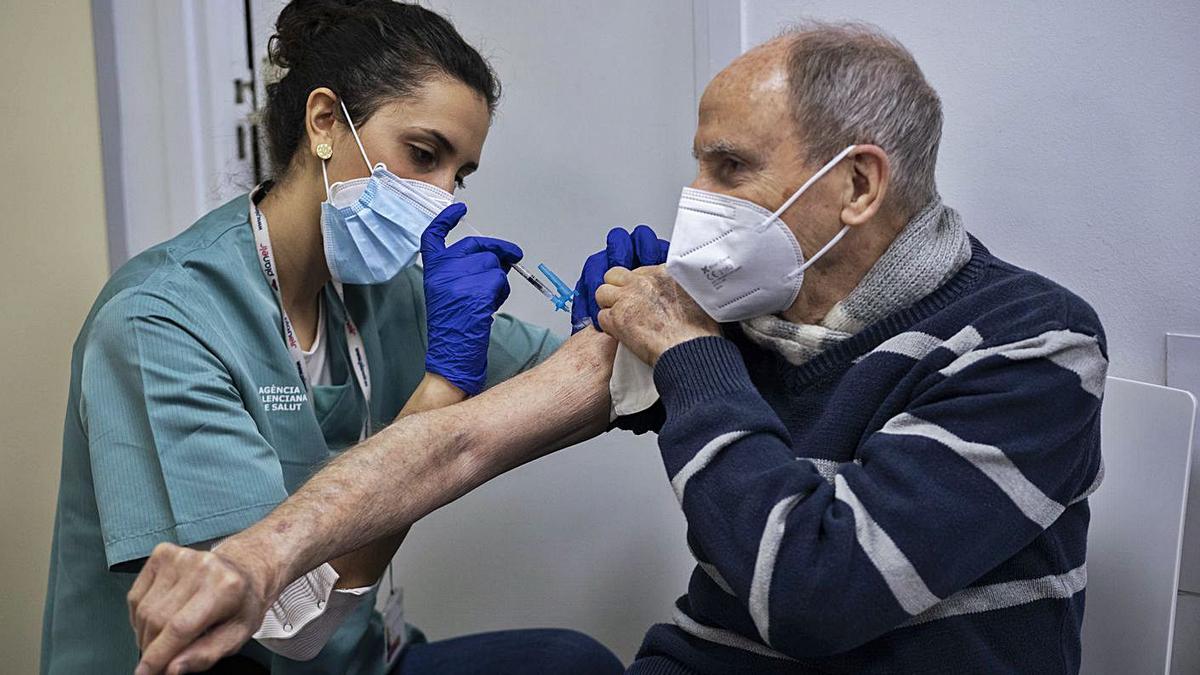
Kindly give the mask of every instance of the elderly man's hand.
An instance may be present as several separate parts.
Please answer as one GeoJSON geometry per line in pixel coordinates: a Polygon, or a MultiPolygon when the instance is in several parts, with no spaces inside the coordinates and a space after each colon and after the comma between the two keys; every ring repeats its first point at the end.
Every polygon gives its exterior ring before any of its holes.
{"type": "Polygon", "coordinates": [[[698,337],[719,335],[719,327],[666,272],[665,266],[657,265],[630,270],[619,267],[609,270],[595,296],[600,309],[598,317],[602,329],[617,339],[647,364],[653,366],[665,351],[678,344],[698,337]]]}
{"type": "Polygon", "coordinates": [[[195,672],[206,670],[220,658],[233,652],[250,637],[260,625],[269,602],[262,589],[266,586],[247,569],[221,553],[200,551],[164,543],[156,547],[127,595],[131,620],[142,656],[134,675],[195,672]]]}

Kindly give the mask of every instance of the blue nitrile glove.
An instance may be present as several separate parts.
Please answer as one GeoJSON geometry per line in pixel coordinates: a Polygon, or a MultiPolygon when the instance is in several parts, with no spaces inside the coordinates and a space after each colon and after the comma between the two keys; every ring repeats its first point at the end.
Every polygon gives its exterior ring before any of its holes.
{"type": "Polygon", "coordinates": [[[442,211],[425,230],[421,239],[421,252],[424,265],[424,284],[427,315],[428,348],[426,355],[426,371],[441,376],[469,395],[478,394],[484,388],[490,333],[494,314],[509,295],[508,268],[523,257],[521,249],[511,242],[485,237],[466,237],[447,248],[444,238],[468,211],[463,203],[454,203],[442,211]]]}
{"type": "Polygon", "coordinates": [[[604,277],[609,269],[620,266],[629,269],[666,263],[669,243],[659,238],[649,226],[640,223],[631,233],[621,228],[614,228],[609,231],[606,242],[606,249],[590,256],[585,263],[575,289],[579,293],[572,305],[572,317],[573,333],[581,329],[581,321],[590,318],[592,325],[601,330],[598,318],[599,308],[595,300],[595,290],[604,283],[604,277]]]}

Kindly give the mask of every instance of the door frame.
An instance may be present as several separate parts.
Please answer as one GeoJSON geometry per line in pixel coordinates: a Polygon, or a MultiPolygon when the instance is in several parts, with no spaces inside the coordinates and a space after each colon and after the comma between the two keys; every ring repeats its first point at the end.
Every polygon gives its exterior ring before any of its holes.
{"type": "Polygon", "coordinates": [[[145,248],[173,236],[227,198],[252,186],[258,154],[250,121],[254,98],[254,81],[247,57],[245,0],[96,0],[91,3],[96,60],[109,264],[113,270],[145,248]],[[234,80],[244,79],[247,87],[238,95],[234,80]]]}

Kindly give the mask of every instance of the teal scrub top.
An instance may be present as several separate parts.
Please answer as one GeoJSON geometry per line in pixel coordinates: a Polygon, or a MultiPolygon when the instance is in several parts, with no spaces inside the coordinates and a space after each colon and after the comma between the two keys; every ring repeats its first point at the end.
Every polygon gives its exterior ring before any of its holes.
{"type": "MultiPolygon", "coordinates": [[[[114,274],[96,301],[73,347],[70,390],[64,429],[62,468],[43,628],[42,673],[131,673],[139,657],[125,599],[140,563],[163,540],[186,546],[232,535],[262,518],[333,456],[359,439],[363,396],[348,368],[341,302],[327,285],[325,320],[333,385],[313,388],[311,407],[283,340],[279,307],[258,263],[248,216],[248,197],[242,196],[210,213],[180,235],[135,257],[114,274]]],[[[370,417],[375,430],[392,422],[423,376],[427,337],[421,269],[412,266],[386,285],[344,287],[346,305],[364,338],[373,384],[370,417]]],[[[371,596],[348,619],[315,660],[297,663],[273,654],[251,640],[242,652],[269,666],[272,673],[382,673],[382,625],[371,596]]],[[[488,356],[488,384],[507,379],[545,359],[561,342],[549,332],[500,313],[495,319],[488,356]]]]}

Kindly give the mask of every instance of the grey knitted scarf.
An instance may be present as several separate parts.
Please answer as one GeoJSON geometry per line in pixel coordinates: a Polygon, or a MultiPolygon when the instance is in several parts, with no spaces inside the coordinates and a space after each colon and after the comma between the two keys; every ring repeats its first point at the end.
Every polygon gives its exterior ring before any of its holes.
{"type": "Polygon", "coordinates": [[[849,337],[872,323],[913,304],[939,287],[967,263],[971,255],[970,241],[959,214],[936,197],[910,221],[850,294],[836,304],[819,324],[796,324],[771,315],[740,322],[745,334],[757,345],[778,352],[794,365],[802,364],[832,345],[849,337]]]}

